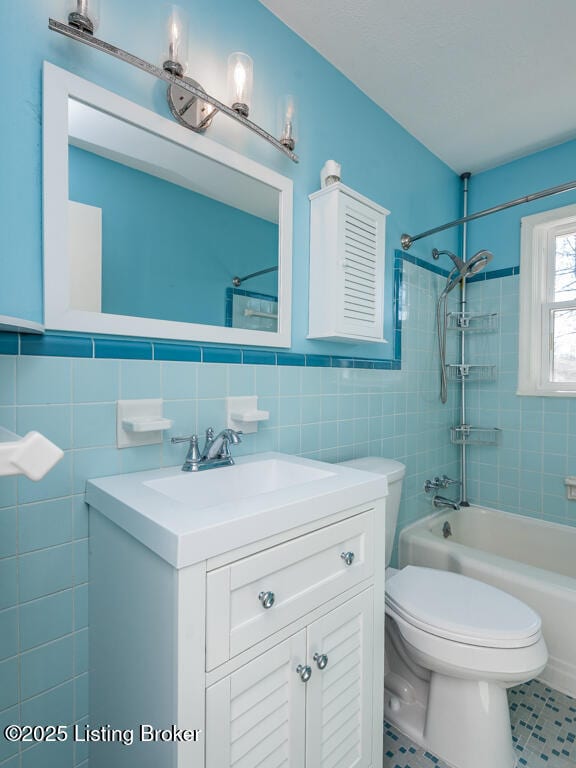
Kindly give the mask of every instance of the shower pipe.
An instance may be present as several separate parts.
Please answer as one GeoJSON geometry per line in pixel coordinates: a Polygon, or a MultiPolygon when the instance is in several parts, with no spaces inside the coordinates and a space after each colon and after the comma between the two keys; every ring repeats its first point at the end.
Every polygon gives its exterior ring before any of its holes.
{"type": "Polygon", "coordinates": [[[275,271],[278,271],[278,266],[274,266],[250,274],[243,277],[239,277],[237,276],[233,277],[232,282],[235,287],[239,287],[243,282],[252,278],[275,271]]]}
{"type": "MultiPolygon", "coordinates": [[[[409,250],[412,244],[416,241],[453,227],[466,224],[471,221],[484,217],[515,206],[575,189],[576,189],[576,180],[575,180],[512,200],[507,202],[463,217],[413,236],[405,233],[401,237],[401,245],[404,250],[409,250]]],[[[466,175],[462,174],[461,178],[466,175]]]]}
{"type": "MultiPolygon", "coordinates": [[[[460,506],[469,506],[467,488],[467,446],[463,440],[460,446],[460,506]]],[[[460,176],[462,183],[462,211],[464,220],[468,218],[468,199],[470,172],[465,172],[460,176]]],[[[460,416],[460,425],[467,424],[466,380],[464,375],[461,379],[460,416]]],[[[466,311],[467,280],[465,275],[460,284],[460,311],[462,317],[466,311]]],[[[466,363],[466,332],[461,328],[460,337],[460,363],[462,372],[466,363]]],[[[461,252],[463,260],[466,264],[467,254],[467,220],[462,223],[461,237],[462,241],[461,252]]]]}

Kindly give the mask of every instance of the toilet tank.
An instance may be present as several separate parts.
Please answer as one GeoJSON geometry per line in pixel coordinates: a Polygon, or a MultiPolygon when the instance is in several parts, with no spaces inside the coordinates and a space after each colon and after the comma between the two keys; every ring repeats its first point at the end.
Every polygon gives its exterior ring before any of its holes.
{"type": "Polygon", "coordinates": [[[386,568],[389,565],[393,548],[402,488],[402,482],[405,475],[406,467],[402,463],[395,460],[379,457],[366,457],[342,462],[342,465],[364,471],[385,475],[388,483],[388,495],[386,499],[386,542],[385,546],[386,568]]]}

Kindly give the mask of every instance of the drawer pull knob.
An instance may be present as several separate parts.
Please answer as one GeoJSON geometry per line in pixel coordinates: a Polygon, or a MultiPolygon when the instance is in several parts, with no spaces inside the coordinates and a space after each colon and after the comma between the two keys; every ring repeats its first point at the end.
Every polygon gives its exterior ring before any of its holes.
{"type": "Polygon", "coordinates": [[[275,599],[275,594],[270,591],[263,591],[259,593],[258,597],[264,609],[270,609],[274,605],[275,599]]]}
{"type": "Polygon", "coordinates": [[[300,680],[304,683],[308,682],[312,674],[312,668],[309,666],[300,664],[296,669],[296,673],[300,676],[300,680]]]}
{"type": "Polygon", "coordinates": [[[325,669],[328,663],[328,656],[325,654],[314,653],[313,659],[316,663],[319,670],[325,669]]]}
{"type": "Polygon", "coordinates": [[[342,552],[340,556],[344,561],[347,566],[351,566],[353,563],[355,557],[354,552],[348,551],[350,552],[342,552]]]}

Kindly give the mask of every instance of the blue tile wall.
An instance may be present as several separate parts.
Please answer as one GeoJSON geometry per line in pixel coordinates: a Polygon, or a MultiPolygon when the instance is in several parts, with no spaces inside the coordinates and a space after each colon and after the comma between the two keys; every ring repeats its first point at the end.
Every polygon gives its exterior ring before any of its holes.
{"type": "Polygon", "coordinates": [[[468,293],[469,311],[481,313],[498,312],[500,325],[495,333],[469,335],[468,360],[497,365],[496,381],[482,384],[470,382],[467,387],[469,422],[479,426],[498,427],[502,429],[500,444],[495,447],[469,447],[469,494],[471,501],[512,512],[576,526],[576,502],[566,499],[564,477],[576,474],[576,399],[571,397],[517,397],[519,280],[517,267],[493,273],[499,278],[473,282],[468,293]]]}
{"type": "MultiPolygon", "coordinates": [[[[140,341],[94,340],[95,348],[112,356],[0,355],[0,369],[10,382],[0,388],[2,423],[23,429],[40,428],[64,447],[66,457],[40,482],[4,477],[0,483],[0,685],[0,721],[35,718],[47,712],[77,723],[88,714],[88,518],[83,496],[86,478],[182,463],[183,446],[169,444],[170,437],[224,424],[226,396],[233,394],[259,395],[261,407],[270,411],[270,420],[235,449],[237,454],[275,449],[330,462],[371,454],[390,456],[405,462],[408,468],[400,520],[403,525],[430,511],[429,501],[420,490],[427,475],[456,471],[456,453],[447,436],[454,409],[438,407],[433,311],[434,298],[445,278],[400,256],[396,266],[403,286],[397,309],[401,313],[404,359],[383,370],[354,358],[294,355],[263,350],[231,350],[232,358],[216,363],[213,352],[200,361],[205,349],[197,346],[140,341]],[[165,414],[176,422],[161,445],[119,450],[115,446],[115,406],[120,397],[163,397],[165,414]],[[150,359],[120,356],[134,342],[138,350],[151,348],[150,359]]],[[[1,743],[0,759],[20,755],[22,765],[80,765],[87,756],[77,744],[72,751],[52,752],[47,745],[23,751],[1,743]]]]}

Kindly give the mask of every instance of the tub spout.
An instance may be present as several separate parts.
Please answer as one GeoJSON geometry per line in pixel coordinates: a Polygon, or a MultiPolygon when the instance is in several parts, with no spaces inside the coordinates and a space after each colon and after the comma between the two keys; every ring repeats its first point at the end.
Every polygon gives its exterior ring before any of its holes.
{"type": "Polygon", "coordinates": [[[440,495],[435,495],[433,501],[434,507],[439,508],[449,508],[456,511],[460,509],[459,503],[440,495]]]}

